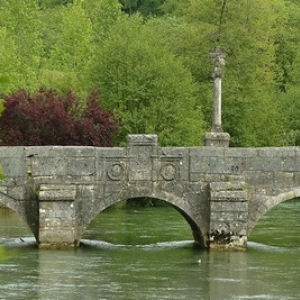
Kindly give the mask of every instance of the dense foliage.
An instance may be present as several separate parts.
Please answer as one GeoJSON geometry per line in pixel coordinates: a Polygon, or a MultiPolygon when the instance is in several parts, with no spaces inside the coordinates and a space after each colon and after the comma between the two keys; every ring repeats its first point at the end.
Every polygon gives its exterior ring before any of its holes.
{"type": "Polygon", "coordinates": [[[127,133],[157,133],[161,145],[201,145],[202,135],[210,129],[212,113],[212,67],[208,53],[217,45],[227,51],[226,65],[223,69],[223,128],[231,134],[231,146],[255,146],[300,145],[300,124],[298,117],[300,90],[299,86],[300,40],[300,2],[296,0],[121,0],[6,0],[0,2],[0,74],[10,79],[5,85],[1,85],[2,92],[11,93],[21,88],[33,93],[41,85],[65,94],[70,89],[83,100],[94,89],[100,90],[101,102],[105,109],[114,111],[124,121],[116,139],[117,144],[122,144],[127,133]]]}
{"type": "Polygon", "coordinates": [[[117,121],[112,112],[103,110],[98,101],[97,93],[93,92],[88,98],[84,107],[83,102],[71,92],[61,95],[53,90],[40,89],[39,91],[33,94],[28,93],[25,89],[3,96],[5,109],[0,118],[1,134],[1,144],[13,146],[18,145],[80,145],[103,146],[112,146],[114,134],[118,128],[117,121]]]}
{"type": "Polygon", "coordinates": [[[198,145],[200,140],[198,134],[203,127],[201,111],[197,102],[196,86],[190,73],[184,66],[181,60],[175,57],[164,45],[163,39],[151,28],[145,27],[140,18],[133,17],[129,20],[121,18],[111,28],[111,33],[113,37],[104,41],[101,48],[97,51],[97,55],[103,59],[96,61],[91,69],[92,75],[90,82],[94,83],[93,88],[98,88],[105,92],[102,98],[104,105],[110,109],[115,109],[124,124],[120,131],[119,138],[125,141],[125,135],[129,133],[159,133],[161,145],[198,145]]]}

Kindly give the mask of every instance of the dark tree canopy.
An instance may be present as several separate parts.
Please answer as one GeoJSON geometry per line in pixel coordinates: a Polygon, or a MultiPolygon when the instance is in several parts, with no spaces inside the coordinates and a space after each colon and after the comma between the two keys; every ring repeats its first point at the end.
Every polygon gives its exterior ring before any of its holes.
{"type": "Polygon", "coordinates": [[[165,1],[166,0],[119,0],[122,6],[122,10],[126,13],[131,15],[131,14],[139,12],[140,13],[144,16],[155,15],[160,15],[162,14],[161,7],[165,1]]]}
{"type": "Polygon", "coordinates": [[[70,91],[62,96],[54,90],[39,89],[36,93],[31,94],[22,88],[16,92],[1,97],[4,99],[4,111],[0,118],[1,136],[1,144],[13,146],[18,145],[60,145],[113,146],[113,137],[118,129],[119,120],[114,116],[113,112],[104,110],[99,103],[97,92],[92,92],[85,102],[78,98],[70,91]]]}

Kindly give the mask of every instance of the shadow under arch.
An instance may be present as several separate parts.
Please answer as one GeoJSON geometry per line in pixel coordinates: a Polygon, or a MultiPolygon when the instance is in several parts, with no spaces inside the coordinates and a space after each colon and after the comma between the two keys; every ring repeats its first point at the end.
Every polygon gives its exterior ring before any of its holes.
{"type": "Polygon", "coordinates": [[[37,235],[36,224],[30,223],[29,220],[28,216],[26,213],[26,209],[24,201],[19,201],[13,198],[2,192],[0,192],[0,204],[1,206],[10,210],[16,213],[20,218],[26,224],[28,228],[35,237],[37,241],[37,235]]]}
{"type": "Polygon", "coordinates": [[[287,191],[274,196],[270,196],[266,197],[266,201],[264,201],[262,206],[259,208],[254,216],[250,216],[251,218],[252,219],[248,229],[248,237],[252,231],[255,227],[259,221],[264,215],[277,206],[284,202],[295,199],[300,198],[300,188],[299,188],[288,191],[287,191]]]}
{"type": "Polygon", "coordinates": [[[19,215],[24,219],[25,217],[25,211],[24,207],[19,204],[17,200],[13,198],[2,192],[0,192],[0,204],[4,207],[9,209],[15,212],[19,215]]]}
{"type": "MultiPolygon", "coordinates": [[[[189,225],[191,229],[195,244],[200,247],[205,247],[205,241],[200,227],[194,219],[192,215],[187,212],[189,211],[193,211],[189,204],[182,201],[182,199],[177,197],[173,195],[169,197],[165,197],[161,195],[150,195],[143,193],[137,193],[134,195],[126,196],[128,197],[112,196],[102,200],[102,204],[98,208],[94,210],[89,220],[84,226],[86,229],[93,219],[99,214],[106,209],[122,201],[130,199],[145,198],[156,199],[167,203],[177,211],[178,211],[181,216],[186,220],[189,225]]],[[[82,235],[85,233],[83,231],[82,235]]]]}

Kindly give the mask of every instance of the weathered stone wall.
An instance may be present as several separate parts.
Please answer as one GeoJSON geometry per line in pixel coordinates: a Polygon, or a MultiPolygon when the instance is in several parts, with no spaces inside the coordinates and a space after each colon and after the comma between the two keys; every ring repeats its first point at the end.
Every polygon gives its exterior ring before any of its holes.
{"type": "Polygon", "coordinates": [[[151,197],[167,201],[179,210],[190,225],[196,242],[204,246],[219,246],[224,244],[242,247],[246,245],[247,237],[259,219],[269,210],[280,202],[300,196],[300,147],[266,148],[185,147],[158,147],[156,135],[130,135],[127,148],[64,147],[60,146],[38,147],[0,147],[0,161],[7,178],[2,182],[0,194],[0,203],[16,211],[27,220],[41,246],[57,245],[78,245],[84,229],[98,213],[119,201],[131,198],[151,197]]]}
{"type": "Polygon", "coordinates": [[[27,173],[27,168],[24,149],[23,147],[0,147],[0,160],[1,164],[6,176],[5,183],[0,186],[0,195],[1,203],[5,206],[16,211],[21,215],[25,217],[25,208],[24,201],[26,197],[27,173]]]}

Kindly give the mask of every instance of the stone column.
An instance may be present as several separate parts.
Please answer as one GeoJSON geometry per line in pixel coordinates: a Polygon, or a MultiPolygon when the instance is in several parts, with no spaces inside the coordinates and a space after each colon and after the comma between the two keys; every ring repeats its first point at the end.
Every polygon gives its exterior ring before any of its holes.
{"type": "Polygon", "coordinates": [[[247,187],[245,182],[241,181],[235,181],[229,182],[210,182],[210,189],[210,249],[217,249],[224,250],[228,249],[237,250],[245,250],[247,246],[247,234],[248,230],[247,226],[248,216],[248,206],[247,187]]]}
{"type": "Polygon", "coordinates": [[[77,228],[75,217],[75,210],[74,203],[76,195],[76,185],[52,184],[42,184],[38,192],[39,204],[39,229],[38,242],[39,248],[69,248],[78,246],[80,239],[77,228]]]}
{"type": "Polygon", "coordinates": [[[214,83],[213,111],[213,120],[211,132],[205,134],[203,138],[205,146],[210,146],[229,147],[230,134],[223,132],[222,125],[222,94],[222,80],[221,67],[225,62],[225,54],[220,47],[216,47],[210,54],[212,62],[214,65],[214,71],[212,76],[214,83]]]}
{"type": "Polygon", "coordinates": [[[216,67],[212,75],[212,76],[214,83],[214,90],[213,109],[214,107],[213,114],[213,118],[212,131],[215,132],[223,132],[222,128],[221,119],[221,108],[222,102],[221,104],[222,86],[222,76],[219,67],[216,67]]]}

